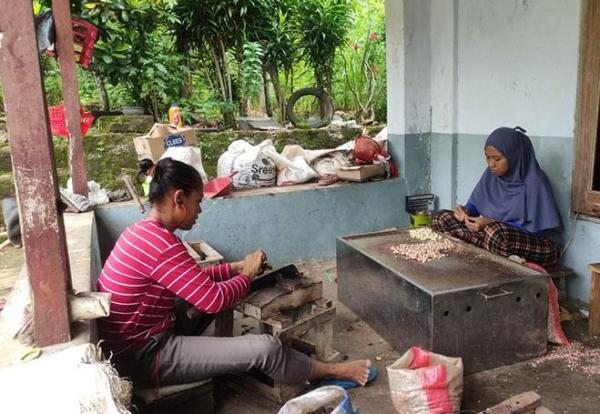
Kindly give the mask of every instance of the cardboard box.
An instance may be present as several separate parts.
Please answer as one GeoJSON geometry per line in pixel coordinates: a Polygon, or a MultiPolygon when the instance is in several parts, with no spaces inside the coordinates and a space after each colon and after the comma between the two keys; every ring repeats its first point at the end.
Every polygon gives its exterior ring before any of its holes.
{"type": "Polygon", "coordinates": [[[356,182],[361,182],[366,181],[370,178],[385,175],[385,167],[381,164],[370,164],[368,165],[358,165],[342,167],[338,168],[336,172],[337,176],[340,180],[344,180],[356,182]]]}
{"type": "Polygon", "coordinates": [[[195,146],[197,141],[194,129],[190,127],[186,127],[179,129],[171,125],[161,124],[156,123],[147,135],[136,137],[134,139],[134,146],[139,160],[146,159],[150,159],[155,163],[160,159],[166,148],[173,146],[195,146]]]}

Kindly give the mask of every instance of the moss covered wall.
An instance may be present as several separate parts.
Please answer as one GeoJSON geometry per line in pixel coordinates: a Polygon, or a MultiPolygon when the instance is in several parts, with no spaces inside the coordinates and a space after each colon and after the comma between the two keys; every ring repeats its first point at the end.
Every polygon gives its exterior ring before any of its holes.
{"type": "MultiPolygon", "coordinates": [[[[119,177],[123,172],[134,178],[137,172],[137,159],[133,144],[133,138],[148,131],[152,123],[147,117],[101,117],[84,139],[84,149],[87,163],[88,179],[96,181],[103,187],[111,190],[124,188],[119,177]]],[[[215,177],[218,158],[226,151],[230,143],[238,139],[244,139],[251,143],[256,144],[270,138],[279,152],[287,144],[298,144],[307,149],[319,149],[334,148],[357,136],[360,130],[297,129],[267,132],[261,131],[229,131],[213,133],[197,131],[198,144],[201,148],[204,168],[209,176],[215,177]]],[[[8,142],[0,140],[0,199],[14,195],[14,185],[11,172],[11,163],[8,142]]],[[[60,186],[66,187],[68,178],[68,143],[66,139],[54,137],[55,157],[60,186]]],[[[372,134],[377,133],[382,127],[378,127],[368,132],[372,134]]],[[[3,218],[0,212],[0,225],[3,225],[3,218]]]]}

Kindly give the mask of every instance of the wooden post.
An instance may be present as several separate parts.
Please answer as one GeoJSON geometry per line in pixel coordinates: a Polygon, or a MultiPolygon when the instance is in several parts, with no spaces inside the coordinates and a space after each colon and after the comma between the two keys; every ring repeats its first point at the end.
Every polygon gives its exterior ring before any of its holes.
{"type": "Polygon", "coordinates": [[[591,272],[590,306],[589,319],[589,335],[594,336],[600,334],[600,263],[595,263],[588,266],[591,272]]]}
{"type": "Polygon", "coordinates": [[[34,296],[34,331],[37,344],[43,346],[70,341],[69,318],[67,304],[67,288],[70,284],[70,272],[63,219],[58,210],[59,197],[53,147],[51,137],[34,25],[32,2],[18,0],[3,0],[0,16],[0,78],[3,87],[13,173],[15,180],[22,236],[25,250],[25,256],[34,296]]]}
{"type": "Polygon", "coordinates": [[[62,87],[67,126],[69,133],[69,159],[70,173],[74,193],[86,196],[88,195],[87,182],[87,176],[83,146],[83,138],[81,132],[80,101],[76,68],[70,5],[69,0],[52,0],[52,7],[55,25],[56,39],[56,51],[58,56],[61,72],[62,87]]]}

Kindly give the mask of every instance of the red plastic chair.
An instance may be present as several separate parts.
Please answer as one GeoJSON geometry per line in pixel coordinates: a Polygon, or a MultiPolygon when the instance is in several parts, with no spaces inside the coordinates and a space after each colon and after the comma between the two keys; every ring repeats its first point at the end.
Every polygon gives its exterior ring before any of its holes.
{"type": "MultiPolygon", "coordinates": [[[[72,17],[72,26],[76,58],[76,62],[85,69],[88,69],[92,61],[93,51],[98,35],[98,28],[92,24],[84,20],[72,17]]],[[[51,56],[56,56],[56,51],[53,49],[48,49],[47,54],[51,56]]]]}

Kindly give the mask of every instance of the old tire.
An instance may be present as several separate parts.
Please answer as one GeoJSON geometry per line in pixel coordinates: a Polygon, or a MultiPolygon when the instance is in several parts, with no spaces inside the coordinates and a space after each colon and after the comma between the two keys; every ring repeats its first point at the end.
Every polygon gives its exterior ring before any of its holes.
{"type": "Polygon", "coordinates": [[[311,126],[314,128],[318,128],[329,125],[333,116],[333,102],[329,95],[321,89],[317,88],[303,88],[293,93],[288,101],[286,108],[286,111],[288,119],[294,126],[298,127],[299,120],[294,111],[294,106],[299,99],[305,96],[315,96],[320,102],[324,113],[317,124],[311,126]]]}

